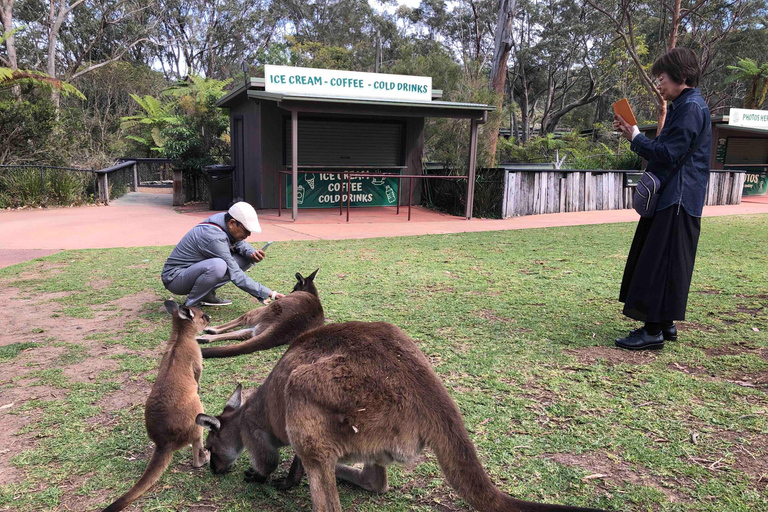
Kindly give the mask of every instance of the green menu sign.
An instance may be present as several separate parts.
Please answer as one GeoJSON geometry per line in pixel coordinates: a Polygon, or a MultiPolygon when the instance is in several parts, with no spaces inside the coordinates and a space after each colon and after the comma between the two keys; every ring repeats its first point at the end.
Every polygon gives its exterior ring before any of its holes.
{"type": "MultiPolygon", "coordinates": [[[[297,201],[299,208],[338,208],[343,197],[345,207],[347,203],[347,180],[344,174],[330,172],[326,173],[298,173],[297,201]]],[[[349,184],[349,198],[351,206],[395,206],[397,202],[399,179],[394,178],[362,177],[352,177],[349,184]]],[[[292,208],[292,176],[288,175],[286,179],[286,208],[292,208]]]]}

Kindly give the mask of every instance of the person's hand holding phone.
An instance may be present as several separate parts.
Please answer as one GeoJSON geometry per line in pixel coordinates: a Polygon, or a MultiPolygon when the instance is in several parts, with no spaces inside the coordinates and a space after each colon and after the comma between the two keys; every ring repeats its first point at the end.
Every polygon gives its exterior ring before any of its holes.
{"type": "Polygon", "coordinates": [[[260,250],[256,250],[251,256],[251,257],[255,263],[258,263],[262,261],[265,257],[265,252],[268,247],[274,242],[270,241],[269,240],[260,250]]]}
{"type": "Polygon", "coordinates": [[[614,118],[613,125],[615,131],[619,132],[621,136],[631,141],[633,134],[633,126],[626,122],[623,117],[617,114],[614,114],[614,118]]]}

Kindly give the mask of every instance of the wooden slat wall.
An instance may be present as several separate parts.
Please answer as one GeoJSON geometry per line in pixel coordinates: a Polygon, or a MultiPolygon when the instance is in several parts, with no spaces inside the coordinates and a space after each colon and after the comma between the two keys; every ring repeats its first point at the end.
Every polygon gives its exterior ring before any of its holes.
{"type": "MultiPolygon", "coordinates": [[[[624,173],[620,172],[554,170],[550,171],[526,171],[514,170],[506,173],[502,215],[506,217],[552,213],[632,208],[632,198],[633,188],[624,186],[624,173]]],[[[705,205],[740,204],[745,174],[741,172],[714,172],[710,173],[705,205]]]]}

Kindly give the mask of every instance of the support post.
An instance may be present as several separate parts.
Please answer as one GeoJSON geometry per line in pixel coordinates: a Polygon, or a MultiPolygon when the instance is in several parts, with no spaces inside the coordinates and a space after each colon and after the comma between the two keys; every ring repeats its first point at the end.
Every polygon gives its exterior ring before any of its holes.
{"type": "Polygon", "coordinates": [[[109,206],[109,189],[107,173],[99,173],[97,181],[98,185],[98,190],[99,200],[105,204],[109,206]]]}
{"type": "Polygon", "coordinates": [[[472,218],[475,180],[476,172],[477,150],[478,119],[471,119],[470,132],[470,151],[469,155],[468,176],[466,207],[465,217],[468,221],[472,218]]]}
{"type": "Polygon", "coordinates": [[[296,221],[298,214],[298,115],[297,111],[292,111],[291,115],[292,147],[292,220],[296,221]]]}
{"type": "Polygon", "coordinates": [[[173,169],[173,206],[184,206],[183,185],[183,181],[182,170],[178,169],[173,169]]]}
{"type": "Polygon", "coordinates": [[[132,191],[137,193],[138,189],[138,168],[137,170],[138,164],[134,163],[132,167],[133,173],[132,191]]]}

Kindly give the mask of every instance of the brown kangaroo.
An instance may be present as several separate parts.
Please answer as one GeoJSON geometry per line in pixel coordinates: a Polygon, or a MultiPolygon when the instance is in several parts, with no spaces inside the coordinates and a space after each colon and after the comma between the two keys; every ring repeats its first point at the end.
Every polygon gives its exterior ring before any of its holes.
{"type": "Polygon", "coordinates": [[[145,406],[145,419],[148,436],[156,444],[154,452],[141,478],[128,492],[106,508],[103,512],[116,512],[126,508],[156,483],[172,460],[173,452],[191,444],[194,468],[200,467],[208,461],[208,455],[203,445],[203,429],[195,423],[196,417],[204,412],[198,393],[199,381],[202,371],[202,357],[194,336],[208,325],[210,318],[198,308],[180,306],[172,300],[166,300],[164,304],[173,319],[172,331],[166,351],[160,363],[157,379],[153,386],[145,406]]]}
{"type": "Polygon", "coordinates": [[[302,335],[292,343],[262,385],[242,405],[241,386],[237,387],[220,416],[199,415],[196,422],[210,430],[205,447],[211,451],[211,470],[216,474],[228,471],[244,448],[248,450],[252,467],[246,473],[246,480],[264,482],[279,464],[279,447],[291,445],[296,455],[287,479],[279,482],[279,488],[288,488],[299,482],[305,469],[308,476],[313,507],[316,512],[341,511],[336,476],[371,491],[381,493],[388,489],[386,465],[414,460],[425,446],[432,449],[449,484],[477,510],[497,512],[591,511],[595,509],[533,503],[515,499],[496,488],[482,467],[464,425],[459,411],[424,355],[400,329],[388,323],[349,322],[325,325],[302,335]],[[340,464],[364,462],[362,469],[340,464]]]}
{"type": "Polygon", "coordinates": [[[201,350],[203,358],[221,358],[246,354],[288,344],[304,332],[324,324],[324,315],[314,280],[319,268],[306,278],[302,277],[300,273],[295,274],[297,283],[290,294],[264,307],[252,310],[230,322],[216,327],[209,327],[204,331],[209,334],[196,338],[199,344],[225,340],[246,340],[241,343],[232,345],[215,347],[206,347],[201,350]],[[227,333],[224,331],[246,325],[251,327],[227,333]]]}

